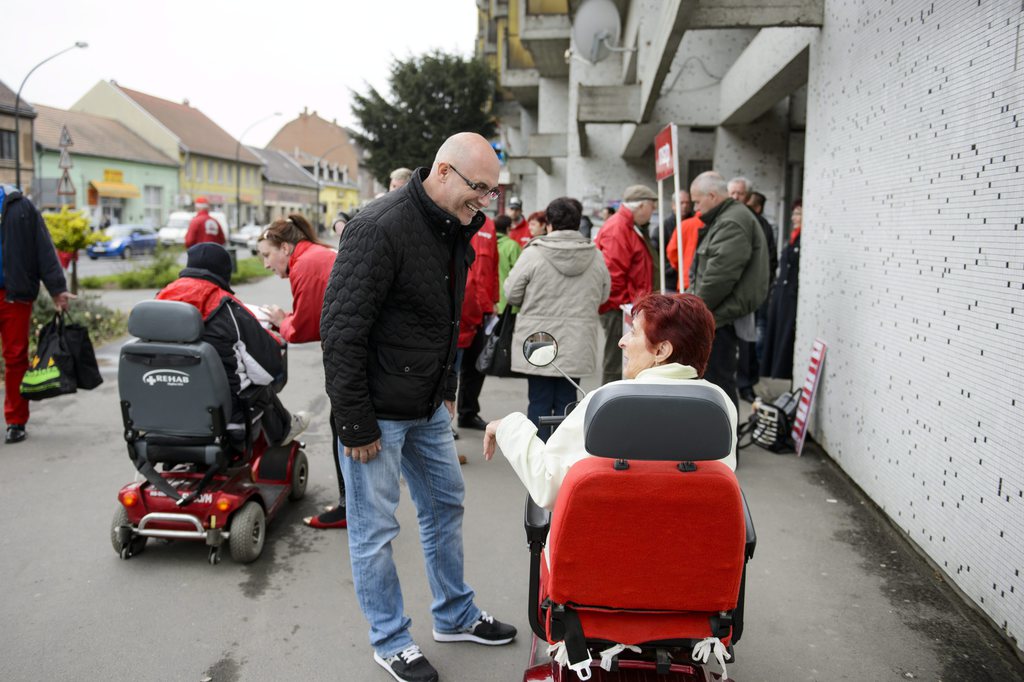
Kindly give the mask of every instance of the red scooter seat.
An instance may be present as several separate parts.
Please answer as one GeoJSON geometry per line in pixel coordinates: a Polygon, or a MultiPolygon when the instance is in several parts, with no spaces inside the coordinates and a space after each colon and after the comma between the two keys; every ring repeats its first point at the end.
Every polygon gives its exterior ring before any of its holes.
{"type": "MultiPolygon", "coordinates": [[[[570,666],[581,673],[591,650],[616,644],[637,645],[651,653],[693,648],[698,642],[714,637],[728,648],[741,633],[744,566],[753,551],[754,532],[736,476],[720,459],[730,452],[735,436],[723,394],[715,388],[694,382],[690,385],[617,384],[601,388],[588,404],[585,422],[587,451],[594,456],[575,463],[563,481],[550,521],[547,561],[538,559],[531,586],[538,633],[553,645],[564,641],[570,666]]],[[[527,528],[533,553],[542,542],[537,511],[527,511],[527,528]]]]}

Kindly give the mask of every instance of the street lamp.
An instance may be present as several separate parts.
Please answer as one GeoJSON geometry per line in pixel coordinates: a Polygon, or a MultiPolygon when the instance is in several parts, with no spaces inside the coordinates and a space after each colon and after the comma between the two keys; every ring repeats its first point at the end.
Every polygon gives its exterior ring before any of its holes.
{"type": "Polygon", "coordinates": [[[14,115],[15,117],[15,143],[14,148],[16,171],[15,185],[21,190],[20,173],[20,117],[19,113],[20,105],[20,95],[25,84],[34,71],[44,64],[57,57],[71,50],[81,48],[87,48],[89,43],[82,41],[78,41],[71,46],[54,54],[35,65],[28,73],[23,80],[17,91],[14,115]]]}
{"type": "Polygon", "coordinates": [[[236,170],[236,229],[241,227],[240,196],[240,151],[242,139],[255,126],[272,118],[281,116],[282,112],[275,112],[258,120],[253,123],[244,130],[236,142],[236,154],[235,158],[236,170]]]}

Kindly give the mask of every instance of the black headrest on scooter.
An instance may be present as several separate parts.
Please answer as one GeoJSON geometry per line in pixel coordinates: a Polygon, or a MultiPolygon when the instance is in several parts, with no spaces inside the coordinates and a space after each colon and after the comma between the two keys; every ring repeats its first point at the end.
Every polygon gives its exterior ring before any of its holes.
{"type": "Polygon", "coordinates": [[[669,384],[650,384],[627,382],[606,385],[595,392],[587,407],[585,417],[585,451],[596,457],[668,461],[705,461],[721,459],[730,454],[734,435],[726,398],[716,387],[693,382],[681,382],[669,384]]]}
{"type": "Polygon", "coordinates": [[[204,330],[204,323],[197,308],[187,303],[176,301],[167,301],[151,300],[138,303],[133,307],[128,320],[128,330],[130,334],[146,341],[177,343],[192,343],[200,338],[204,330]]]}

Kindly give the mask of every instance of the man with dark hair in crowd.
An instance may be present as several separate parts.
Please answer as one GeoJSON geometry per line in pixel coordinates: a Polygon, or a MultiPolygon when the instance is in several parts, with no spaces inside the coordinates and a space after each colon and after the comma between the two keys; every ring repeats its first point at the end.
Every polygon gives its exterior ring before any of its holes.
{"type": "Polygon", "coordinates": [[[499,299],[495,312],[500,315],[504,310],[507,299],[503,289],[505,280],[521,254],[522,248],[517,242],[510,238],[509,233],[513,220],[507,215],[500,215],[494,220],[497,237],[498,259],[498,283],[499,299]]]}
{"type": "MultiPolygon", "coordinates": [[[[760,380],[760,362],[764,334],[767,323],[767,313],[770,297],[770,293],[762,304],[755,313],[756,337],[755,342],[741,341],[739,347],[737,378],[739,395],[744,401],[751,402],[756,398],[754,387],[760,380]]],[[[753,212],[761,227],[765,237],[769,262],[769,292],[774,283],[778,266],[777,245],[774,228],[763,216],[765,197],[761,192],[747,191],[746,206],[753,212]]]]}
{"type": "MultiPolygon", "coordinates": [[[[680,189],[676,197],[676,201],[672,207],[672,213],[663,220],[663,232],[665,236],[666,244],[657,246],[662,258],[662,266],[665,272],[665,285],[667,293],[679,290],[679,276],[677,268],[678,258],[674,263],[668,256],[669,239],[674,237],[676,227],[679,222],[685,221],[693,216],[693,204],[689,192],[684,189],[680,189]]],[[[651,241],[658,242],[657,232],[652,228],[651,241]]]]}

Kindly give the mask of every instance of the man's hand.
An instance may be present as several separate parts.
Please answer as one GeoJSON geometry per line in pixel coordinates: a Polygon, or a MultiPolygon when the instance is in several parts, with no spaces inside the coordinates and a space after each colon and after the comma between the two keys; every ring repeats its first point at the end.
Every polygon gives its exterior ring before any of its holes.
{"type": "Polygon", "coordinates": [[[52,298],[56,309],[62,312],[66,312],[69,309],[70,301],[77,298],[75,294],[65,291],[52,298]]]}
{"type": "Polygon", "coordinates": [[[271,323],[276,328],[280,328],[281,325],[286,316],[286,314],[284,310],[278,306],[271,304],[272,305],[263,306],[263,309],[271,323]]]}
{"type": "Polygon", "coordinates": [[[351,447],[345,446],[344,453],[346,457],[350,457],[355,462],[366,463],[377,457],[382,448],[379,437],[375,442],[362,446],[351,447]]]}
{"type": "Polygon", "coordinates": [[[450,400],[445,400],[444,404],[449,413],[450,418],[454,418],[456,410],[455,402],[450,400]]]}
{"type": "Polygon", "coordinates": [[[501,423],[501,418],[488,423],[486,427],[483,442],[484,449],[483,453],[486,461],[492,460],[496,447],[496,432],[501,423]]]}

